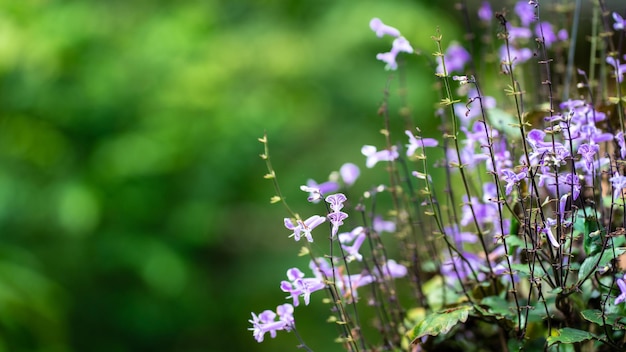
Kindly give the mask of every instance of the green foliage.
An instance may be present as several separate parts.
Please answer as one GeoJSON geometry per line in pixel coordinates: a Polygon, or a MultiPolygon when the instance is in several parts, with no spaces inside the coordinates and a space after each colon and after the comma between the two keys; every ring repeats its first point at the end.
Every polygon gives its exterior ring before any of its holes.
{"type": "Polygon", "coordinates": [[[547,338],[548,346],[556,344],[570,344],[582,342],[587,341],[593,339],[599,339],[597,336],[589,332],[571,328],[567,328],[557,329],[557,336],[551,336],[547,338]]]}
{"type": "Polygon", "coordinates": [[[465,304],[445,309],[434,313],[428,314],[424,320],[416,325],[408,335],[413,339],[413,344],[419,343],[418,340],[427,335],[436,336],[447,333],[458,324],[466,322],[470,314],[475,309],[470,305],[465,304]]]}

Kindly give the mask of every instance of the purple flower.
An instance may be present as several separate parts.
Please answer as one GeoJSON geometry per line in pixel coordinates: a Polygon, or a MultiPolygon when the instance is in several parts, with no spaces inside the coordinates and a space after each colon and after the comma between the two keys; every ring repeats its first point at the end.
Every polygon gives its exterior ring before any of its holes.
{"type": "MultiPolygon", "coordinates": [[[[535,35],[539,38],[543,37],[544,43],[547,48],[551,47],[553,43],[560,39],[554,31],[552,24],[544,21],[536,24],[535,29],[535,35]]],[[[564,33],[567,34],[567,32],[564,33]]]]}
{"type": "Polygon", "coordinates": [[[379,38],[383,37],[384,35],[388,35],[394,37],[399,37],[401,32],[397,29],[393,27],[386,25],[378,18],[374,18],[369,23],[370,27],[376,34],[379,38]]]}
{"type": "Polygon", "coordinates": [[[358,178],[360,174],[360,169],[355,164],[349,163],[345,163],[347,164],[342,165],[339,171],[340,174],[343,181],[346,186],[350,186],[353,185],[358,178]]]}
{"type": "Polygon", "coordinates": [[[398,264],[395,260],[391,259],[387,261],[387,263],[382,266],[381,270],[383,274],[382,276],[388,278],[398,278],[403,277],[407,274],[408,270],[404,265],[398,264]]]}
{"type": "Polygon", "coordinates": [[[386,68],[392,70],[396,70],[398,66],[396,60],[397,55],[401,52],[413,53],[413,49],[409,42],[403,37],[399,37],[393,40],[392,48],[390,52],[382,53],[377,54],[376,58],[381,61],[385,62],[387,64],[386,68]]]}
{"type": "Polygon", "coordinates": [[[553,247],[558,248],[560,247],[560,244],[553,235],[551,227],[556,225],[556,220],[555,220],[551,218],[546,218],[546,221],[544,222],[544,226],[541,231],[542,232],[546,235],[549,241],[553,247]]]}
{"type": "Polygon", "coordinates": [[[293,231],[293,234],[288,237],[293,237],[297,241],[299,241],[303,233],[309,242],[313,242],[311,232],[314,228],[318,226],[326,220],[323,216],[313,215],[304,221],[297,219],[295,225],[290,218],[284,218],[284,224],[286,228],[293,231]]]}
{"type": "Polygon", "coordinates": [[[294,309],[291,304],[284,304],[277,307],[276,313],[270,310],[267,310],[259,314],[258,316],[254,313],[252,313],[252,319],[249,321],[254,327],[247,329],[253,331],[253,335],[256,341],[260,343],[264,340],[265,333],[269,332],[272,338],[275,338],[277,331],[281,330],[290,331],[295,324],[294,322],[293,313],[294,309]],[[276,321],[276,316],[280,317],[278,321],[276,321]]]}
{"type": "Polygon", "coordinates": [[[509,39],[510,41],[514,41],[519,38],[526,39],[527,39],[531,38],[532,34],[531,30],[527,28],[521,27],[512,27],[510,28],[509,29],[509,39]]]}
{"type": "Polygon", "coordinates": [[[482,5],[481,6],[478,11],[478,17],[481,21],[486,22],[488,23],[492,21],[493,17],[493,13],[490,5],[488,1],[483,1],[482,5]]]}
{"type": "Polygon", "coordinates": [[[337,233],[339,226],[343,225],[343,220],[347,218],[348,214],[341,212],[342,207],[343,209],[343,204],[347,199],[345,195],[341,193],[337,193],[326,197],[326,202],[330,204],[332,211],[328,216],[329,221],[332,223],[332,237],[334,237],[337,233]]]}
{"type": "Polygon", "coordinates": [[[614,191],[613,196],[613,200],[617,199],[622,193],[623,190],[626,186],[626,176],[621,176],[615,172],[614,176],[609,179],[609,180],[612,184],[614,191]]]}
{"type": "Polygon", "coordinates": [[[385,150],[377,151],[376,147],[370,145],[366,145],[362,147],[361,152],[366,158],[367,156],[366,167],[370,168],[374,167],[377,162],[382,161],[391,161],[397,159],[399,155],[395,146],[391,146],[391,150],[385,150]]]}
{"type": "Polygon", "coordinates": [[[599,145],[595,144],[589,144],[583,143],[578,148],[578,154],[581,155],[584,162],[585,170],[586,168],[587,173],[591,174],[593,170],[594,156],[599,150],[599,145]]]}
{"type": "Polygon", "coordinates": [[[615,75],[616,76],[619,83],[621,83],[623,79],[623,75],[626,70],[626,63],[625,65],[621,65],[619,59],[615,59],[614,57],[607,57],[606,60],[607,63],[614,67],[614,71],[615,75]]]}
{"type": "Polygon", "coordinates": [[[619,131],[615,136],[615,139],[617,143],[620,148],[620,155],[622,159],[626,159],[626,143],[623,132],[619,131]]]}
{"type": "Polygon", "coordinates": [[[502,176],[502,180],[503,180],[508,183],[507,184],[505,188],[506,195],[510,194],[515,184],[519,183],[521,181],[527,177],[526,167],[522,171],[516,174],[516,173],[510,170],[505,169],[501,171],[502,176]]]}
{"type": "Polygon", "coordinates": [[[472,58],[467,50],[457,43],[452,43],[447,49],[442,61],[442,57],[438,56],[436,59],[438,63],[436,70],[438,74],[444,74],[444,62],[445,64],[446,74],[454,71],[461,72],[464,70],[465,64],[472,58]]]}
{"type": "Polygon", "coordinates": [[[308,201],[314,203],[318,203],[324,194],[335,192],[339,189],[339,185],[337,182],[329,181],[319,184],[312,179],[307,180],[307,184],[300,187],[301,190],[309,193],[308,201]]]}
{"type": "Polygon", "coordinates": [[[524,27],[528,27],[536,19],[534,7],[525,0],[517,2],[514,9],[516,14],[519,16],[521,23],[524,27]]]}
{"type": "Polygon", "coordinates": [[[290,294],[287,298],[291,297],[293,300],[293,305],[297,307],[299,304],[299,297],[302,295],[305,305],[308,305],[310,301],[310,295],[314,292],[325,288],[325,283],[319,278],[305,278],[303,273],[297,268],[292,268],[287,271],[288,281],[282,281],[280,287],[282,291],[290,294]]]}
{"type": "Polygon", "coordinates": [[[518,64],[526,61],[532,58],[533,54],[531,50],[526,48],[517,49],[511,46],[508,51],[504,45],[499,49],[502,69],[504,73],[509,73],[509,64],[513,69],[518,64]]]}
{"type": "Polygon", "coordinates": [[[426,147],[434,147],[438,145],[438,141],[434,139],[430,138],[417,138],[408,130],[406,130],[405,133],[409,138],[409,144],[407,144],[407,153],[406,151],[407,156],[412,156],[416,150],[426,147]]]}
{"type": "Polygon", "coordinates": [[[617,278],[616,282],[621,292],[619,296],[617,296],[614,302],[615,305],[622,303],[626,300],[626,280],[623,279],[625,278],[617,278]]]}
{"type": "Polygon", "coordinates": [[[396,228],[396,226],[395,222],[391,221],[387,221],[383,220],[381,216],[376,216],[373,220],[372,226],[374,230],[378,233],[386,232],[391,233],[395,232],[396,228]]]}
{"type": "Polygon", "coordinates": [[[343,250],[346,252],[346,260],[349,262],[356,260],[360,262],[363,258],[359,251],[362,245],[366,238],[366,234],[363,227],[357,227],[350,233],[339,234],[339,240],[342,245],[343,250]],[[353,244],[349,245],[350,241],[353,244]]]}
{"type": "Polygon", "coordinates": [[[613,25],[614,30],[624,30],[626,27],[626,22],[622,17],[622,16],[615,12],[614,13],[613,11],[612,16],[615,22],[613,25]]]}

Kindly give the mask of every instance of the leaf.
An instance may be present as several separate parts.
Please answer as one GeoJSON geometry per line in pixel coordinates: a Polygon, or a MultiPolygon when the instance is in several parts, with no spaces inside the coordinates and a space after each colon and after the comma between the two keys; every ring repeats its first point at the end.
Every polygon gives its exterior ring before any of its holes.
{"type": "Polygon", "coordinates": [[[519,139],[520,135],[520,131],[519,127],[514,127],[520,125],[516,117],[505,111],[497,108],[487,109],[487,116],[490,124],[496,129],[500,131],[505,133],[509,137],[519,139]]]}
{"type": "Polygon", "coordinates": [[[597,269],[606,267],[614,259],[622,254],[626,251],[625,247],[615,248],[615,254],[610,248],[606,250],[602,255],[599,253],[585,259],[581,265],[579,273],[579,280],[584,279],[589,273],[593,273],[597,269]],[[596,262],[598,263],[596,266],[596,262]]]}
{"type": "Polygon", "coordinates": [[[598,220],[595,216],[587,216],[584,220],[584,234],[583,232],[584,240],[583,242],[586,255],[592,255],[598,253],[602,250],[602,243],[604,238],[605,232],[604,228],[601,227],[598,220]]]}
{"type": "Polygon", "coordinates": [[[481,305],[487,306],[489,313],[497,317],[512,317],[511,304],[503,298],[498,296],[489,296],[481,299],[481,305]]]}
{"type": "Polygon", "coordinates": [[[460,305],[462,306],[455,307],[430,314],[421,322],[413,328],[411,334],[414,338],[411,344],[418,344],[420,339],[424,336],[429,335],[436,336],[440,334],[446,334],[455,326],[460,322],[463,323],[468,320],[469,314],[474,308],[470,305],[460,305]]]}
{"type": "Polygon", "coordinates": [[[602,311],[595,309],[589,309],[581,312],[581,316],[586,320],[596,324],[600,326],[608,325],[615,330],[622,330],[626,329],[626,318],[618,314],[606,314],[603,322],[602,315],[602,311]]]}
{"type": "Polygon", "coordinates": [[[550,336],[547,338],[548,346],[550,346],[556,343],[562,343],[569,344],[581,342],[593,339],[598,339],[598,337],[591,333],[586,331],[570,328],[568,327],[557,330],[558,336],[550,336]]]}

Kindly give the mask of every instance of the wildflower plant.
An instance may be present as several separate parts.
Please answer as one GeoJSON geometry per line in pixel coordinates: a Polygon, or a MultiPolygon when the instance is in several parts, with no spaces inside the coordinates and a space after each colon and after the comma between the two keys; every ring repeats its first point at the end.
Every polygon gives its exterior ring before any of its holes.
{"type": "MultiPolygon", "coordinates": [[[[330,321],[338,327],[336,341],[349,351],[424,351],[443,350],[500,351],[523,350],[587,351],[626,351],[626,281],[624,257],[626,250],[626,149],[622,84],[626,66],[623,43],[625,29],[622,14],[608,11],[602,0],[590,3],[591,12],[583,13],[580,2],[575,6],[558,6],[530,0],[509,3],[509,10],[494,10],[485,0],[475,12],[461,4],[470,41],[454,41],[444,47],[442,33],[434,34],[434,58],[429,60],[441,97],[436,113],[442,136],[425,136],[409,118],[399,122],[406,126],[404,135],[392,136],[387,89],[381,109],[383,142],[368,141],[361,150],[366,169],[385,167],[390,177],[363,192],[354,189],[361,170],[349,162],[320,185],[311,179],[302,188],[312,205],[305,218],[292,210],[283,197],[270,159],[267,135],[259,140],[266,146],[262,155],[277,193],[271,201],[283,203],[289,215],[284,219],[285,233],[303,246],[299,253],[310,258],[309,268],[286,268],[286,279],[278,285],[290,302],[252,316],[250,329],[258,342],[281,331],[296,333],[304,350],[311,350],[297,328],[297,306],[312,304],[316,296],[329,305],[330,321]],[[589,62],[580,62],[576,54],[577,34],[584,15],[591,23],[589,62]],[[390,208],[382,208],[376,199],[382,195],[390,196],[390,208]],[[496,75],[488,85],[481,78],[496,75]],[[398,243],[391,249],[389,245],[391,239],[398,243]]],[[[374,17],[369,27],[381,41],[391,37],[391,49],[376,56],[393,75],[417,52],[399,30],[374,17]]]]}

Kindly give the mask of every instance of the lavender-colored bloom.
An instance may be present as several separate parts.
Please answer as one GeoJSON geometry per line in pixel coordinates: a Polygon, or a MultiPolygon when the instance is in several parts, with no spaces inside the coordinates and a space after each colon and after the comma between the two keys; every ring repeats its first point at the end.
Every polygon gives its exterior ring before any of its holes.
{"type": "Polygon", "coordinates": [[[343,181],[346,186],[350,186],[353,185],[358,178],[360,174],[360,169],[355,164],[351,163],[345,163],[345,164],[341,166],[339,172],[343,181]]]}
{"type": "Polygon", "coordinates": [[[545,233],[549,241],[553,247],[558,248],[560,247],[560,244],[553,235],[551,227],[556,225],[557,223],[555,219],[550,218],[546,218],[546,221],[544,222],[544,226],[541,231],[541,232],[545,233]]]}
{"type": "Polygon", "coordinates": [[[337,194],[330,195],[325,198],[326,202],[330,204],[330,208],[335,212],[339,212],[343,207],[343,204],[347,199],[345,195],[341,193],[337,193],[337,194]]]}
{"type": "Polygon", "coordinates": [[[366,145],[362,147],[361,152],[366,158],[367,156],[366,167],[371,168],[375,166],[377,162],[382,161],[391,161],[397,159],[399,155],[395,146],[391,146],[391,150],[385,150],[377,151],[376,147],[370,145],[366,145]]]}
{"type": "Polygon", "coordinates": [[[566,29],[562,29],[557,32],[557,36],[558,40],[562,41],[566,41],[569,37],[569,35],[566,29]]]}
{"type": "MultiPolygon", "coordinates": [[[[468,126],[471,120],[478,116],[482,114],[481,105],[483,109],[491,109],[496,107],[496,101],[494,97],[488,96],[482,96],[482,103],[478,96],[478,92],[474,89],[470,89],[467,95],[469,103],[458,103],[454,104],[455,115],[459,118],[463,126],[468,126]]],[[[486,134],[483,133],[481,137],[486,138],[486,134]]]]}
{"type": "Polygon", "coordinates": [[[524,39],[528,39],[532,37],[532,32],[529,28],[521,27],[511,27],[508,32],[510,41],[514,41],[520,38],[524,39]]]}
{"type": "Polygon", "coordinates": [[[395,232],[396,228],[396,226],[395,222],[391,221],[387,221],[383,220],[381,216],[376,216],[373,220],[372,225],[373,229],[378,233],[386,232],[391,233],[395,232]]]}
{"type": "Polygon", "coordinates": [[[363,258],[359,251],[366,238],[366,234],[364,230],[359,232],[354,240],[351,245],[346,244],[342,244],[342,247],[346,254],[346,260],[349,262],[356,260],[360,262],[363,258]]]}
{"type": "Polygon", "coordinates": [[[438,145],[438,141],[434,139],[430,138],[422,138],[418,139],[408,130],[406,130],[405,133],[409,138],[409,144],[407,144],[407,153],[406,151],[407,156],[412,156],[416,150],[426,147],[434,147],[438,145]]]}
{"type": "Polygon", "coordinates": [[[565,208],[567,204],[567,200],[569,196],[569,194],[566,194],[562,196],[559,201],[559,213],[561,221],[561,223],[566,224],[565,217],[565,208]]]}
{"type": "Polygon", "coordinates": [[[481,6],[478,11],[478,17],[481,21],[486,22],[488,23],[492,21],[493,17],[493,13],[490,5],[488,1],[483,1],[482,5],[481,6]]]}
{"type": "Polygon", "coordinates": [[[472,58],[467,50],[457,43],[452,43],[447,49],[442,61],[442,57],[438,56],[436,59],[438,63],[436,70],[437,74],[443,74],[444,70],[443,63],[445,63],[446,74],[454,71],[461,72],[465,69],[465,64],[472,58]]]}
{"type": "Polygon", "coordinates": [[[374,18],[369,23],[370,27],[376,34],[379,38],[385,36],[383,35],[388,35],[394,37],[399,37],[401,32],[397,29],[393,27],[386,25],[378,18],[374,18]]]}
{"type": "Polygon", "coordinates": [[[613,25],[614,30],[624,30],[626,27],[626,22],[622,17],[622,16],[615,12],[614,13],[613,11],[612,16],[615,22],[613,25]]]}
{"type": "Polygon", "coordinates": [[[621,63],[620,65],[620,60],[613,57],[606,57],[606,62],[610,65],[614,67],[614,71],[615,75],[616,76],[619,83],[623,82],[623,77],[624,73],[626,70],[626,64],[622,65],[621,63]]]}
{"type": "Polygon", "coordinates": [[[275,338],[277,331],[281,330],[290,331],[295,324],[294,322],[293,313],[294,309],[291,304],[284,304],[277,307],[276,313],[270,310],[267,310],[259,314],[258,316],[254,313],[252,313],[252,319],[249,321],[254,327],[247,329],[253,331],[253,335],[256,341],[260,343],[264,340],[264,335],[269,332],[272,338],[275,338]],[[276,321],[276,316],[280,317],[278,321],[276,321]]]}
{"type": "Polygon", "coordinates": [[[552,24],[544,21],[536,24],[535,29],[535,35],[539,38],[543,38],[544,43],[547,48],[551,47],[553,43],[554,43],[559,39],[555,33],[552,24]]]}
{"type": "Polygon", "coordinates": [[[313,278],[305,278],[303,273],[297,268],[292,268],[287,271],[288,281],[282,281],[280,287],[282,291],[290,294],[287,298],[291,297],[293,300],[293,305],[297,307],[299,304],[299,297],[303,298],[305,305],[310,304],[310,297],[311,293],[324,289],[325,287],[323,280],[317,277],[313,278]]]}
{"type": "Polygon", "coordinates": [[[385,62],[387,64],[386,68],[392,70],[396,70],[398,66],[396,60],[397,55],[401,52],[413,53],[413,49],[409,42],[403,37],[398,37],[393,41],[392,48],[390,52],[382,53],[377,54],[376,58],[381,61],[385,62]]]}
{"type": "Polygon", "coordinates": [[[599,145],[595,144],[589,144],[583,143],[578,148],[578,154],[582,156],[582,160],[584,161],[584,165],[587,173],[591,174],[593,170],[593,166],[594,158],[595,154],[599,151],[599,145]]]}
{"type": "Polygon", "coordinates": [[[619,131],[615,136],[615,139],[617,143],[620,148],[620,155],[622,159],[626,159],[626,143],[623,132],[619,131]]]}
{"type": "Polygon", "coordinates": [[[615,305],[622,303],[626,300],[626,280],[623,279],[625,278],[617,278],[616,282],[621,292],[616,298],[614,302],[615,305]]]}
{"type": "Polygon", "coordinates": [[[507,46],[501,46],[499,51],[501,60],[501,66],[504,73],[509,73],[509,64],[513,69],[518,64],[522,63],[530,59],[533,55],[532,51],[528,48],[524,48],[518,49],[511,47],[507,50],[507,46]]]}
{"type": "Polygon", "coordinates": [[[517,2],[514,9],[515,13],[519,16],[521,23],[524,27],[529,27],[530,23],[534,22],[536,19],[534,6],[530,4],[525,0],[517,2]]]}
{"type": "Polygon", "coordinates": [[[516,174],[516,173],[510,170],[505,169],[501,171],[502,177],[502,181],[503,179],[507,183],[505,189],[506,195],[509,195],[515,185],[527,177],[527,173],[525,167],[522,171],[516,174]]]}
{"type": "Polygon", "coordinates": [[[391,259],[387,261],[387,263],[383,265],[381,269],[384,277],[389,278],[398,278],[403,277],[407,274],[408,270],[404,265],[398,264],[395,260],[391,259]]]}
{"type": "Polygon", "coordinates": [[[622,193],[623,190],[626,186],[626,176],[621,176],[615,172],[614,176],[609,179],[609,180],[612,184],[614,191],[613,196],[613,200],[617,199],[622,193]]]}
{"type": "Polygon", "coordinates": [[[341,193],[337,193],[326,197],[326,202],[330,204],[330,207],[333,211],[327,216],[332,225],[331,233],[333,238],[337,234],[339,226],[343,225],[343,220],[347,218],[348,214],[341,212],[342,207],[343,209],[343,204],[347,199],[345,195],[341,193]]]}
{"type": "Polygon", "coordinates": [[[284,224],[286,228],[293,231],[293,234],[288,237],[293,237],[298,242],[303,234],[309,242],[313,242],[311,232],[314,228],[318,226],[326,220],[323,216],[313,215],[304,221],[300,220],[296,220],[295,225],[290,218],[284,218],[284,224]]]}
{"type": "Polygon", "coordinates": [[[308,179],[306,186],[301,186],[300,188],[302,191],[309,192],[309,197],[306,199],[310,202],[314,203],[318,203],[322,198],[324,194],[328,194],[339,190],[339,184],[333,181],[329,181],[319,184],[312,179],[308,179]]]}

